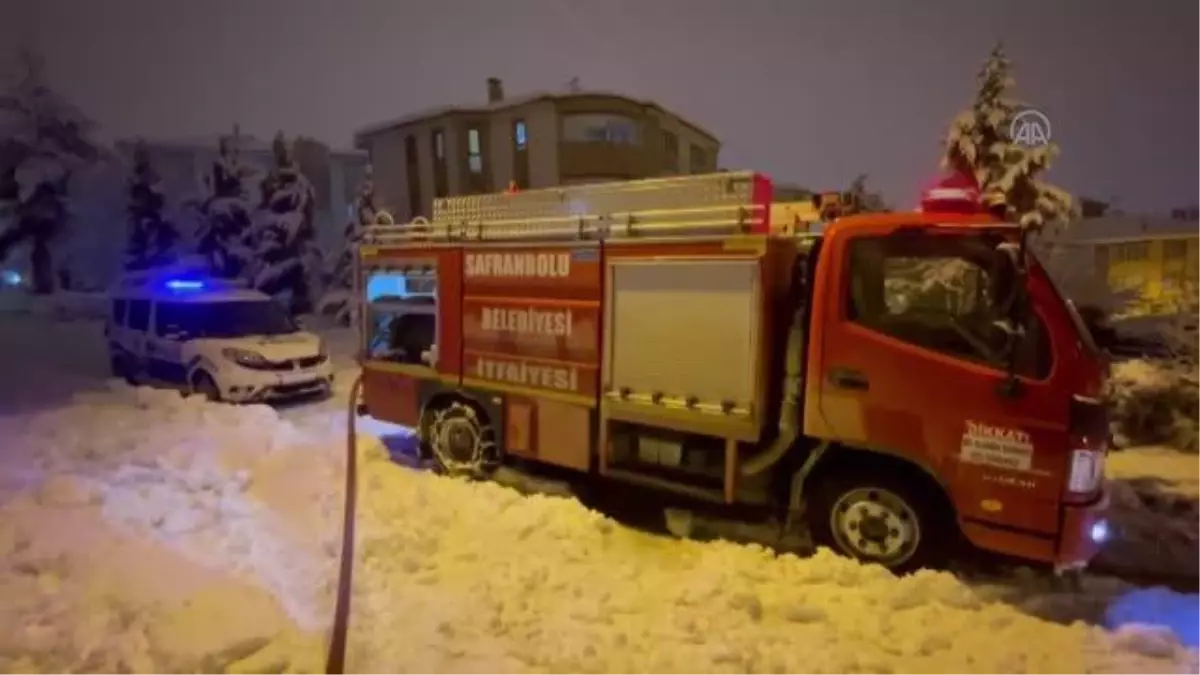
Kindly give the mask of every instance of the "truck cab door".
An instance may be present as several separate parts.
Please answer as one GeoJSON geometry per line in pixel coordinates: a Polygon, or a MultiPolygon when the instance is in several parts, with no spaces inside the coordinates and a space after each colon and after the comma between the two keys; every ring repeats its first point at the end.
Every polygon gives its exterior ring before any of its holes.
{"type": "Polygon", "coordinates": [[[1022,392],[1017,396],[1004,396],[1006,350],[1002,332],[995,326],[995,305],[1016,281],[1003,279],[988,252],[999,241],[963,230],[907,232],[893,225],[856,223],[852,230],[834,228],[825,243],[824,277],[814,302],[813,348],[810,354],[806,431],[812,435],[901,457],[924,469],[947,490],[961,521],[977,521],[1040,536],[1052,536],[1057,529],[1067,433],[1068,399],[1052,381],[1051,351],[1043,320],[1036,314],[1029,320],[1020,358],[1022,392]]]}

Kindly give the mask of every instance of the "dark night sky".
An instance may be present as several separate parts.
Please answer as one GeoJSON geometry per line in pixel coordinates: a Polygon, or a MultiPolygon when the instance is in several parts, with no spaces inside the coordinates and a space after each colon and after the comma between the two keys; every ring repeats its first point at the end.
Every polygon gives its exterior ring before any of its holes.
{"type": "Polygon", "coordinates": [[[267,138],[279,128],[347,147],[357,126],[439,104],[483,100],[487,75],[502,77],[508,93],[559,88],[576,75],[585,88],[609,89],[656,100],[715,132],[724,141],[723,166],[764,170],[779,180],[820,188],[842,188],[861,171],[901,207],[911,207],[918,187],[932,176],[946,124],[971,98],[978,69],[996,37],[1004,39],[1014,63],[1019,96],[1049,114],[1062,153],[1051,178],[1071,190],[1100,198],[1118,197],[1123,208],[1160,210],[1196,200],[1198,178],[1198,3],[1194,0],[1053,0],[989,3],[948,0],[604,0],[0,0],[0,37],[5,45],[28,39],[44,53],[55,84],[103,125],[105,136],[175,137],[220,132],[238,120],[244,131],[267,138]]]}

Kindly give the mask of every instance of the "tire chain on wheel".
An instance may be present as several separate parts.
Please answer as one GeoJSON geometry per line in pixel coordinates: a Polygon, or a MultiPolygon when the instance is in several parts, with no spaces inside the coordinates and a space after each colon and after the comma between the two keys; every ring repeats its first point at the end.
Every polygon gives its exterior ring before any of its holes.
{"type": "Polygon", "coordinates": [[[482,422],[478,413],[472,406],[457,401],[432,412],[432,418],[428,428],[429,446],[442,468],[452,474],[466,474],[474,476],[481,475],[494,460],[495,445],[490,426],[482,422]],[[475,440],[471,455],[471,461],[461,462],[447,455],[438,441],[446,423],[456,413],[461,413],[475,429],[475,440]]]}

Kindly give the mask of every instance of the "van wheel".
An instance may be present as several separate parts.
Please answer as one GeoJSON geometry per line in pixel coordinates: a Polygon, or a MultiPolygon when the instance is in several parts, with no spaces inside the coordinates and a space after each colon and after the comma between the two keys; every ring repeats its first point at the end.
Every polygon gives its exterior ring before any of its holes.
{"type": "Polygon", "coordinates": [[[221,399],[220,391],[212,377],[206,373],[200,372],[193,377],[193,384],[192,389],[193,393],[199,394],[204,396],[210,401],[218,403],[221,399]]]}
{"type": "Polygon", "coordinates": [[[451,476],[474,478],[485,478],[491,474],[498,464],[492,425],[482,410],[462,400],[453,400],[428,408],[423,414],[421,424],[421,440],[432,456],[437,467],[441,472],[451,476]]]}
{"type": "Polygon", "coordinates": [[[840,554],[868,563],[879,564],[899,574],[945,561],[949,513],[941,513],[935,502],[921,491],[923,484],[906,480],[904,472],[888,473],[860,468],[845,469],[818,479],[809,502],[809,526],[815,542],[832,548],[840,554]]]}

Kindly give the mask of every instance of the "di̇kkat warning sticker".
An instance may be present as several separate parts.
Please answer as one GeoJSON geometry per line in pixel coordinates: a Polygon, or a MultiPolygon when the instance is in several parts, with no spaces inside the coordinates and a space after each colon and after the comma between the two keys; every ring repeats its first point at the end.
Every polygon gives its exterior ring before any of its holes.
{"type": "Polygon", "coordinates": [[[965,424],[960,450],[960,462],[1019,471],[1028,471],[1032,470],[1033,447],[1029,435],[1021,430],[996,426],[968,420],[965,424]]]}

